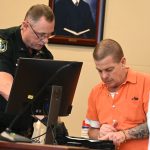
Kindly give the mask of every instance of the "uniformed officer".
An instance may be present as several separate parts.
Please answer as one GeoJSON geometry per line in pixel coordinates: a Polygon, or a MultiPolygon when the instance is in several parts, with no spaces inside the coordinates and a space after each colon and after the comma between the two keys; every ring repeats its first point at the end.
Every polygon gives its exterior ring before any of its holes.
{"type": "Polygon", "coordinates": [[[0,29],[0,112],[4,112],[10,92],[16,68],[17,63],[17,59],[20,57],[36,58],[53,59],[53,56],[50,51],[46,48],[45,44],[48,43],[48,40],[51,36],[54,30],[54,28],[55,20],[54,15],[50,7],[43,4],[38,4],[33,6],[27,11],[27,12],[24,20],[21,25],[22,26],[7,28],[9,29],[0,29]]]}

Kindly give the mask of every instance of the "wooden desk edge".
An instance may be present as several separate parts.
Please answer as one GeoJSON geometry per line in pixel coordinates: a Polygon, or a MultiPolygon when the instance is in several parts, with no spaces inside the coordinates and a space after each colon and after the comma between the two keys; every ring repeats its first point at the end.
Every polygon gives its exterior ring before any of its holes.
{"type": "Polygon", "coordinates": [[[20,142],[16,143],[12,142],[0,141],[0,150],[89,150],[88,148],[80,147],[69,146],[55,145],[38,144],[32,143],[18,143],[20,142]]]}

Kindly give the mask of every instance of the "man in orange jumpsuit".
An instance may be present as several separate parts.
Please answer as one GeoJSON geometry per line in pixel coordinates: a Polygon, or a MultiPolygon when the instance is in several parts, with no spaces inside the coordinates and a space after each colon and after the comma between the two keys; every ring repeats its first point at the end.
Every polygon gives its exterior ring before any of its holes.
{"type": "Polygon", "coordinates": [[[88,104],[88,108],[86,116],[86,123],[90,124],[89,132],[88,133],[89,137],[93,139],[108,140],[112,140],[117,147],[121,150],[147,150],[148,146],[148,136],[149,134],[147,124],[146,115],[148,107],[148,103],[150,94],[150,76],[148,75],[136,72],[127,67],[126,66],[126,60],[123,53],[121,46],[115,41],[111,39],[106,39],[98,43],[93,53],[94,60],[98,71],[102,81],[102,83],[100,83],[93,88],[89,96],[88,104]]]}

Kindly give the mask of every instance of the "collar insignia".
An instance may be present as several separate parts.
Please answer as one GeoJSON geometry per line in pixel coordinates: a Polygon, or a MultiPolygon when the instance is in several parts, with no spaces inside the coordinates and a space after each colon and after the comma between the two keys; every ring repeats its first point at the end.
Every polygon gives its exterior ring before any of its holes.
{"type": "Polygon", "coordinates": [[[7,49],[7,44],[8,42],[7,41],[2,39],[1,37],[0,39],[0,53],[2,53],[6,51],[7,49]]]}

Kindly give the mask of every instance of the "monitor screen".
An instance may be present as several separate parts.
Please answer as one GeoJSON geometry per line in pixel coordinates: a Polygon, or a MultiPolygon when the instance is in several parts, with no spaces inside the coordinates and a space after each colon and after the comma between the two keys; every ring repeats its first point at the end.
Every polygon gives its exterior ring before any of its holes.
{"type": "Polygon", "coordinates": [[[16,115],[21,112],[26,105],[31,104],[30,111],[31,115],[44,115],[48,114],[51,94],[51,89],[52,85],[61,86],[62,88],[61,102],[59,110],[59,116],[66,116],[70,114],[71,112],[72,107],[72,103],[76,88],[80,73],[82,65],[82,62],[71,61],[53,60],[44,59],[24,58],[20,58],[18,61],[18,65],[14,79],[8,102],[7,109],[6,107],[6,112],[9,113],[16,115]]]}

